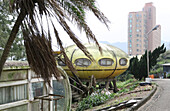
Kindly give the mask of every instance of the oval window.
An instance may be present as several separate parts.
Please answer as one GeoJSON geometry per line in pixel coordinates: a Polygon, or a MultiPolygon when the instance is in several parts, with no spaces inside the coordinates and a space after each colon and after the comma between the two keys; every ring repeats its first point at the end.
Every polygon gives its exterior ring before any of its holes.
{"type": "Polygon", "coordinates": [[[125,66],[127,63],[127,59],[126,58],[122,58],[119,60],[119,64],[122,66],[125,66]]]}
{"type": "Polygon", "coordinates": [[[102,58],[104,59],[100,59],[98,63],[100,64],[98,65],[105,66],[112,66],[114,62],[112,59],[106,58],[102,58]]]}
{"type": "Polygon", "coordinates": [[[64,63],[64,59],[58,59],[58,65],[61,66],[66,66],[65,61],[64,63]]]}
{"type": "Polygon", "coordinates": [[[79,58],[81,59],[76,59],[75,62],[76,66],[86,67],[90,65],[91,63],[92,62],[88,59],[84,58],[79,58]]]}

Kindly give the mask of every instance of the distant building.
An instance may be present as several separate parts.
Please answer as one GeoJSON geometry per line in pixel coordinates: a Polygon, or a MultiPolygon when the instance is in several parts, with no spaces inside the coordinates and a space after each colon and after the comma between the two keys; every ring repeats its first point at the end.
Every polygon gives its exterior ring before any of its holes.
{"type": "Polygon", "coordinates": [[[131,55],[141,55],[145,53],[145,51],[147,48],[152,51],[156,48],[161,45],[161,26],[156,30],[149,34],[147,38],[147,33],[153,28],[156,26],[156,9],[152,4],[154,3],[150,2],[152,3],[146,3],[142,11],[134,12],[129,12],[128,21],[128,54],[131,55]]]}
{"type": "Polygon", "coordinates": [[[165,63],[167,64],[162,64],[163,68],[164,77],[165,76],[167,77],[169,73],[170,75],[170,63],[165,63]],[[166,74],[167,75],[165,75],[165,74],[166,74]]]}
{"type": "Polygon", "coordinates": [[[167,64],[162,64],[163,68],[163,72],[167,72],[166,73],[170,74],[170,63],[165,63],[167,64]]]}

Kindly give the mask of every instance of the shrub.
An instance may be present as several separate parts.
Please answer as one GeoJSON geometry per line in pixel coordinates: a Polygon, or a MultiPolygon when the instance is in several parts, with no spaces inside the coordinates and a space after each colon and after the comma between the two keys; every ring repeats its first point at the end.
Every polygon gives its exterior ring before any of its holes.
{"type": "Polygon", "coordinates": [[[167,74],[167,78],[170,78],[170,74],[167,74]]]}
{"type": "Polygon", "coordinates": [[[109,99],[114,96],[113,94],[107,95],[106,93],[102,93],[102,90],[97,90],[96,92],[91,95],[90,95],[85,98],[78,104],[78,109],[77,107],[76,111],[82,111],[86,109],[91,108],[95,106],[97,106],[101,104],[102,104],[109,99]]]}

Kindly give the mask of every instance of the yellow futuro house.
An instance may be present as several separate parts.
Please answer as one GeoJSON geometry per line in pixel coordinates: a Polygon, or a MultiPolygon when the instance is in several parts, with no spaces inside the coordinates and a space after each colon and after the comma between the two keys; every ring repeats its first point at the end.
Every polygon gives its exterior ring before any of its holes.
{"type": "MultiPolygon", "coordinates": [[[[102,56],[98,49],[98,47],[94,44],[88,43],[84,44],[84,45],[93,57],[95,60],[96,61],[92,61],[87,57],[85,55],[76,45],[72,45],[66,48],[65,50],[67,55],[73,64],[77,71],[76,75],[80,78],[83,79],[90,79],[93,74],[96,79],[107,79],[112,78],[121,74],[126,71],[129,66],[129,59],[127,54],[118,48],[115,47],[107,44],[100,44],[100,45],[102,48],[102,56]]],[[[58,65],[62,67],[67,73],[69,76],[73,76],[71,72],[62,60],[58,60],[58,65]]]]}

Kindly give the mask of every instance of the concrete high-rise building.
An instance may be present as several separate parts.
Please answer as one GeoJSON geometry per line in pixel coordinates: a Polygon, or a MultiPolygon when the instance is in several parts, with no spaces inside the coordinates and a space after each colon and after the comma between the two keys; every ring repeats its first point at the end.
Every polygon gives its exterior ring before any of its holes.
{"type": "Polygon", "coordinates": [[[159,26],[157,30],[155,30],[151,33],[148,35],[147,33],[151,30],[156,26],[156,9],[152,4],[154,3],[146,3],[142,11],[134,12],[129,12],[128,21],[128,54],[131,55],[140,55],[144,54],[146,49],[153,51],[156,48],[161,45],[161,27],[159,26]]]}

